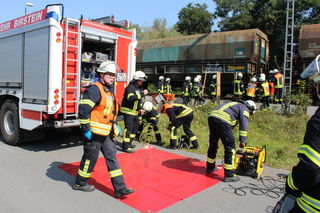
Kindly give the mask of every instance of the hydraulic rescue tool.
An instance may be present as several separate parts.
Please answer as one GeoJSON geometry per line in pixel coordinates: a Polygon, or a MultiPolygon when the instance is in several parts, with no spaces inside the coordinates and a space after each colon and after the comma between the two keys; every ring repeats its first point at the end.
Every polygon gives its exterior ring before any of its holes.
{"type": "Polygon", "coordinates": [[[249,176],[255,178],[260,178],[263,170],[263,166],[266,161],[266,147],[265,145],[261,147],[258,146],[254,147],[248,147],[240,148],[236,151],[235,168],[236,174],[240,175],[249,176]]]}

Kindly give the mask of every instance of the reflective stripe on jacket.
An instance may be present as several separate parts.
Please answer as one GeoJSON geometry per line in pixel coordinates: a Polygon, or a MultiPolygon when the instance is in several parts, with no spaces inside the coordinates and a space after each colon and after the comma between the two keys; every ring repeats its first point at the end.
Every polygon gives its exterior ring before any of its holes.
{"type": "Polygon", "coordinates": [[[126,87],[123,99],[122,100],[120,111],[122,113],[136,116],[142,108],[142,98],[145,96],[142,89],[138,86],[136,85],[134,81],[131,81],[127,87],[126,87]]]}
{"type": "Polygon", "coordinates": [[[243,84],[241,80],[235,80],[233,84],[233,94],[236,95],[242,95],[243,93],[243,88],[244,88],[243,84]]]}

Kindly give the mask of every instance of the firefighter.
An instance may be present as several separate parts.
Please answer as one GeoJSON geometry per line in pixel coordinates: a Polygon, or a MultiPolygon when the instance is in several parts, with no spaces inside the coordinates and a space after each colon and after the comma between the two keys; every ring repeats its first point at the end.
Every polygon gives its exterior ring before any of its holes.
{"type": "Polygon", "coordinates": [[[176,149],[177,141],[177,130],[182,124],[184,132],[187,136],[189,140],[192,145],[191,149],[197,149],[199,146],[197,139],[193,132],[190,129],[191,124],[193,119],[193,110],[185,105],[181,104],[173,103],[168,102],[170,103],[164,103],[163,107],[162,108],[162,112],[166,113],[168,115],[170,122],[169,127],[168,125],[168,130],[170,130],[170,145],[166,148],[172,149],[176,149]]]}
{"type": "Polygon", "coordinates": [[[249,83],[248,82],[247,91],[247,95],[248,99],[253,100],[255,99],[256,95],[257,85],[257,81],[256,77],[252,77],[249,83]]]}
{"type": "Polygon", "coordinates": [[[140,122],[139,117],[139,113],[143,114],[145,112],[142,108],[142,99],[148,92],[146,89],[142,91],[142,86],[143,82],[147,80],[147,77],[144,72],[140,71],[136,71],[133,75],[133,79],[126,88],[124,93],[124,97],[123,97],[121,106],[120,111],[124,116],[124,122],[125,126],[124,135],[122,146],[122,151],[129,153],[133,153],[135,151],[131,148],[135,147],[134,141],[140,122]]]}
{"type": "Polygon", "coordinates": [[[209,90],[210,98],[213,102],[215,100],[217,93],[217,76],[215,73],[212,77],[212,80],[209,86],[209,90]]]}
{"type": "Polygon", "coordinates": [[[164,76],[159,76],[159,79],[157,87],[158,85],[158,94],[164,94],[165,93],[165,89],[164,76]]]}
{"type": "Polygon", "coordinates": [[[194,77],[194,82],[192,86],[192,90],[191,92],[193,100],[194,98],[194,104],[192,105],[196,106],[200,105],[201,95],[201,90],[202,88],[200,83],[199,83],[200,81],[198,77],[196,77],[195,79],[194,77]]]}
{"type": "Polygon", "coordinates": [[[156,138],[156,145],[162,146],[163,144],[164,146],[164,142],[162,142],[161,134],[159,129],[157,125],[158,125],[159,119],[160,116],[155,107],[150,101],[146,101],[143,105],[144,113],[142,116],[142,121],[139,128],[136,137],[138,141],[144,127],[146,123],[150,124],[147,132],[148,136],[151,136],[151,132],[153,128],[153,130],[156,138]]]}
{"type": "MultiPolygon", "coordinates": [[[[320,212],[320,144],[320,109],[319,107],[315,113],[307,123],[306,130],[303,143],[300,147],[298,154],[299,161],[297,165],[292,168],[292,171],[289,175],[286,180],[286,192],[292,195],[297,198],[294,205],[293,209],[289,212],[295,213],[310,212],[320,212]]],[[[310,69],[307,68],[301,75],[301,77],[306,78],[311,76],[316,83],[316,78],[319,77],[319,67],[317,70],[313,70],[310,66],[310,69]]]]}
{"type": "Polygon", "coordinates": [[[261,75],[259,78],[259,81],[260,83],[258,87],[258,95],[262,97],[262,108],[264,109],[268,109],[270,106],[270,86],[266,79],[265,75],[261,75]]]}
{"type": "Polygon", "coordinates": [[[275,103],[282,104],[283,99],[282,98],[282,92],[284,85],[284,78],[283,74],[282,74],[278,71],[280,70],[274,69],[272,73],[274,73],[271,80],[274,84],[275,92],[275,103]]]}
{"type": "Polygon", "coordinates": [[[171,79],[170,78],[166,78],[165,89],[165,94],[172,94],[172,90],[170,82],[171,82],[171,79]]]}
{"type": "Polygon", "coordinates": [[[122,197],[133,192],[133,189],[126,187],[121,169],[116,158],[116,147],[112,138],[117,129],[114,124],[115,123],[119,107],[117,106],[114,94],[114,83],[117,66],[113,61],[102,62],[97,71],[97,73],[100,77],[98,82],[87,88],[79,105],[79,118],[83,135],[84,151],[73,188],[75,190],[79,190],[87,192],[93,191],[95,187],[87,183],[95,166],[99,155],[99,151],[101,150],[105,159],[113,187],[115,192],[114,196],[118,198],[122,197]]]}
{"type": "Polygon", "coordinates": [[[209,146],[207,156],[207,161],[206,166],[207,170],[207,174],[217,171],[216,164],[216,156],[218,148],[218,142],[220,138],[224,146],[225,153],[224,158],[224,182],[235,182],[241,179],[235,175],[234,165],[234,161],[236,153],[235,144],[235,137],[233,132],[233,128],[239,123],[239,135],[240,147],[244,147],[246,142],[247,133],[249,116],[251,114],[256,110],[256,106],[255,102],[251,100],[246,100],[248,101],[232,102],[222,104],[215,108],[210,114],[208,119],[208,123],[210,132],[209,141],[209,146]]]}
{"type": "Polygon", "coordinates": [[[185,82],[183,84],[182,88],[183,98],[183,102],[185,105],[189,105],[189,104],[191,100],[191,93],[192,87],[191,78],[190,76],[186,76],[185,78],[185,82]]]}
{"type": "Polygon", "coordinates": [[[244,95],[244,85],[242,80],[243,76],[242,72],[237,74],[237,79],[234,80],[233,85],[233,100],[236,101],[241,100],[242,98],[243,93],[244,95]]]}

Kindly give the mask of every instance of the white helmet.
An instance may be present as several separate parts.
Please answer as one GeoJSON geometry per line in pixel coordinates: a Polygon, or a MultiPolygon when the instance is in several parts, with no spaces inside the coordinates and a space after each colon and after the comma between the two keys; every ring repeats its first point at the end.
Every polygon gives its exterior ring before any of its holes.
{"type": "Polygon", "coordinates": [[[115,62],[111,61],[104,61],[106,62],[102,62],[99,67],[96,71],[96,72],[101,73],[111,73],[115,74],[117,69],[117,64],[116,66],[115,62]]]}
{"type": "Polygon", "coordinates": [[[170,81],[171,79],[170,78],[166,78],[166,81],[170,81]]]}
{"type": "Polygon", "coordinates": [[[244,101],[240,101],[247,106],[247,108],[252,112],[250,113],[254,113],[255,112],[257,107],[256,106],[255,102],[251,100],[248,100],[244,101]]]}
{"type": "Polygon", "coordinates": [[[201,75],[197,75],[196,78],[198,78],[200,81],[202,78],[202,76],[201,75]]]}
{"type": "Polygon", "coordinates": [[[243,76],[243,74],[241,73],[239,73],[237,74],[238,78],[242,78],[243,76]]]}
{"type": "Polygon", "coordinates": [[[217,75],[215,73],[212,77],[213,80],[217,78],[217,75]]]}
{"type": "Polygon", "coordinates": [[[273,72],[274,73],[278,73],[280,71],[278,69],[274,69],[273,72]]]}
{"type": "Polygon", "coordinates": [[[262,82],[266,80],[265,75],[261,75],[259,78],[259,81],[262,82]]]}
{"type": "Polygon", "coordinates": [[[148,101],[147,101],[143,104],[143,108],[146,112],[150,112],[153,108],[153,106],[152,102],[148,101]]]}
{"type": "Polygon", "coordinates": [[[186,76],[185,79],[185,81],[190,81],[191,79],[191,77],[190,76],[186,76]]]}
{"type": "Polygon", "coordinates": [[[254,76],[251,80],[251,82],[255,83],[256,81],[257,83],[257,80],[254,76]]]}
{"type": "Polygon", "coordinates": [[[200,82],[198,81],[200,80],[196,77],[195,79],[194,77],[194,83],[200,82]]]}
{"type": "Polygon", "coordinates": [[[133,75],[133,80],[139,80],[146,81],[147,79],[147,77],[143,71],[136,71],[133,75]]]}
{"type": "Polygon", "coordinates": [[[164,80],[164,76],[159,76],[159,80],[164,80]]]}

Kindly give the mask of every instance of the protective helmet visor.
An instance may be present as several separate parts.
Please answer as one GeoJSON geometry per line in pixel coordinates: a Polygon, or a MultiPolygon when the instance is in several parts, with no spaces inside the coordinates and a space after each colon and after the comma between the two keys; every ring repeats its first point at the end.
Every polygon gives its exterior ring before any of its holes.
{"type": "Polygon", "coordinates": [[[320,79],[319,75],[320,73],[320,69],[319,65],[320,55],[318,55],[308,66],[300,75],[303,79],[309,78],[313,79],[316,83],[320,83],[320,79]]]}

